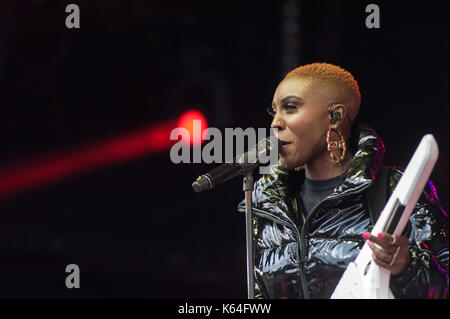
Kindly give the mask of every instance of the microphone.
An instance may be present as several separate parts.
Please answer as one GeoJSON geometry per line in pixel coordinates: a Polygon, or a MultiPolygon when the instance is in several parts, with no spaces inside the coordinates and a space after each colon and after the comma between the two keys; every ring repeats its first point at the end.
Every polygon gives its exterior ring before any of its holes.
{"type": "Polygon", "coordinates": [[[271,136],[260,140],[247,152],[235,158],[233,162],[229,163],[225,163],[198,177],[192,185],[194,191],[198,193],[212,188],[229,180],[238,175],[244,175],[253,171],[256,167],[260,165],[260,158],[268,157],[266,156],[267,151],[273,152],[276,147],[277,155],[281,149],[281,144],[276,136],[271,136]]]}

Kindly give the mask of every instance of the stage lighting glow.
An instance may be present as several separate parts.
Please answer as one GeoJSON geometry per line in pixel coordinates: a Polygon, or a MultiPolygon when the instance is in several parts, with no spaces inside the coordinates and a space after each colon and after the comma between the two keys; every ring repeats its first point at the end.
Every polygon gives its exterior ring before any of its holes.
{"type": "Polygon", "coordinates": [[[38,155],[21,162],[8,167],[0,168],[0,199],[5,197],[28,189],[73,176],[86,171],[135,158],[141,156],[164,151],[170,148],[173,143],[170,139],[170,132],[176,126],[176,121],[163,122],[138,130],[122,134],[108,139],[91,141],[86,145],[69,149],[56,153],[44,155],[38,155]]]}
{"type": "Polygon", "coordinates": [[[202,113],[196,110],[190,110],[182,114],[178,120],[171,120],[152,125],[148,127],[103,140],[91,141],[86,145],[65,150],[61,152],[51,154],[35,156],[20,163],[0,168],[0,199],[25,190],[69,177],[89,170],[153,153],[161,152],[169,149],[174,142],[170,140],[170,132],[177,127],[185,127],[189,132],[191,137],[187,144],[201,145],[201,134],[207,127],[206,120],[202,113]],[[199,120],[201,124],[194,127],[194,120],[199,120]]]}
{"type": "Polygon", "coordinates": [[[207,124],[206,119],[202,113],[196,110],[189,110],[182,115],[179,120],[177,127],[181,127],[186,129],[189,131],[190,139],[188,140],[183,139],[184,142],[193,145],[198,145],[202,143],[201,135],[203,131],[208,128],[207,124]],[[194,132],[194,120],[199,120],[201,125],[200,126],[198,132],[194,132]]]}

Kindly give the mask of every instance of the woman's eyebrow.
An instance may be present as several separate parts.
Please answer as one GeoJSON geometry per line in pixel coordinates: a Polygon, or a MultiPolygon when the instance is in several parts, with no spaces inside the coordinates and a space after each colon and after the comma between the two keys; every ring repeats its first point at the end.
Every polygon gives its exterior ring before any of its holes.
{"type": "Polygon", "coordinates": [[[294,98],[299,100],[303,100],[302,98],[292,95],[288,96],[287,96],[282,99],[281,102],[282,103],[287,100],[291,98],[294,98]]]}
{"type": "MultiPolygon", "coordinates": [[[[293,98],[303,101],[303,99],[299,97],[292,95],[288,96],[287,96],[283,98],[280,102],[282,103],[287,100],[291,98],[293,98]]],[[[276,107],[276,104],[274,100],[272,103],[272,107],[276,107]]]]}

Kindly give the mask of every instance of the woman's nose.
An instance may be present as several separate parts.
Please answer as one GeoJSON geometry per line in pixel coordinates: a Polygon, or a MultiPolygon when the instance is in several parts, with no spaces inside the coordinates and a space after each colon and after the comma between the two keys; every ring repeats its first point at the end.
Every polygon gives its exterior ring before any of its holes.
{"type": "Polygon", "coordinates": [[[271,124],[271,128],[273,129],[278,128],[276,129],[280,130],[284,129],[285,126],[284,123],[279,115],[277,113],[274,118],[271,124]]]}

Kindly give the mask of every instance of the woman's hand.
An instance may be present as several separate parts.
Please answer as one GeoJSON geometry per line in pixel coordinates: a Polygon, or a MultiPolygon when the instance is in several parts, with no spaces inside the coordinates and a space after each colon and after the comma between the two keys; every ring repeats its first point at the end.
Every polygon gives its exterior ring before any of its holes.
{"type": "Polygon", "coordinates": [[[368,245],[373,250],[372,257],[375,263],[380,266],[389,269],[392,275],[396,275],[402,273],[407,267],[409,263],[410,257],[408,244],[410,243],[407,236],[400,236],[398,237],[394,235],[386,233],[379,233],[377,237],[373,236],[368,232],[361,234],[364,238],[369,240],[368,245]],[[378,246],[374,245],[375,242],[378,246]]]}

